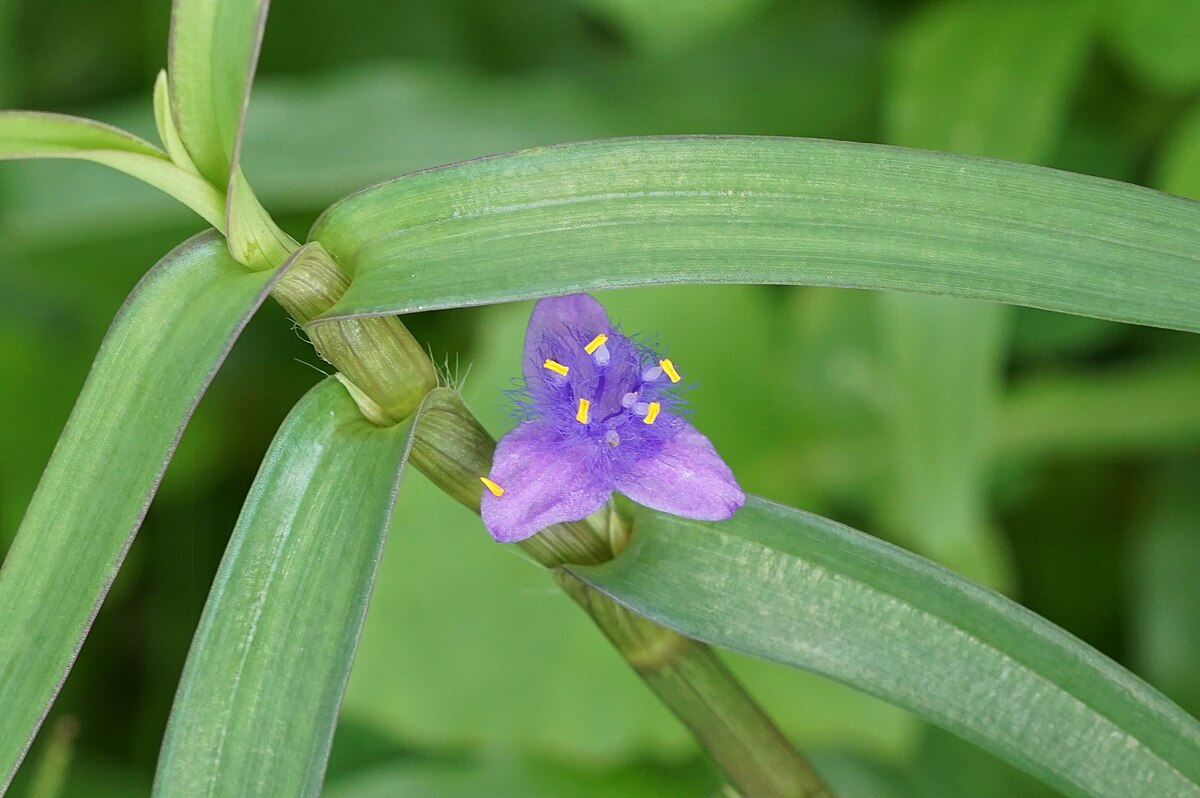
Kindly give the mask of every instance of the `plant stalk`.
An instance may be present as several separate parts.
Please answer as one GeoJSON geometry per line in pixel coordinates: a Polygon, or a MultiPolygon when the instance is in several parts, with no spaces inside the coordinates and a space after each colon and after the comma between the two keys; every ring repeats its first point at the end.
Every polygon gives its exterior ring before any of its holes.
{"type": "Polygon", "coordinates": [[[692,733],[726,775],[732,785],[744,798],[831,798],[831,794],[811,766],[776,727],[709,646],[666,629],[634,613],[578,579],[569,569],[557,568],[554,575],[560,587],[587,612],[640,677],[692,733]]]}
{"type": "MultiPolygon", "coordinates": [[[[630,532],[610,505],[584,521],[555,525],[517,544],[533,560],[554,572],[557,583],[586,611],[640,677],[695,736],[743,798],[832,798],[818,775],[752,699],[707,645],[684,637],[635,614],[581,582],[564,566],[598,564],[612,559],[623,548],[630,532]]],[[[419,409],[410,460],[450,497],[479,513],[483,487],[478,477],[489,472],[496,444],[455,391],[436,386],[432,364],[397,317],[321,321],[317,318],[344,294],[350,279],[319,244],[309,244],[294,253],[291,268],[274,289],[278,300],[305,329],[320,354],[337,369],[367,418],[377,424],[396,423],[419,409]]]]}

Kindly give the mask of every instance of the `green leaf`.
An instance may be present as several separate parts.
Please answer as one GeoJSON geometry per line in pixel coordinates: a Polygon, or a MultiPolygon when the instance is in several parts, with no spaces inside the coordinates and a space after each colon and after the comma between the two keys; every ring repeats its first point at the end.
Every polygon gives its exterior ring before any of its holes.
{"type": "Polygon", "coordinates": [[[186,205],[219,230],[225,230],[225,197],[202,178],[177,166],[162,152],[149,143],[118,129],[91,120],[54,114],[22,111],[0,111],[0,160],[13,159],[53,158],[86,160],[105,165],[132,176],[170,195],[186,205]]]}
{"type": "Polygon", "coordinates": [[[231,251],[238,261],[259,269],[270,268],[284,261],[296,245],[279,229],[256,198],[240,167],[243,126],[268,11],[268,0],[174,0],[171,24],[168,77],[170,104],[178,136],[198,172],[226,194],[226,228],[231,251]]]}
{"type": "Polygon", "coordinates": [[[167,73],[165,69],[158,72],[153,91],[153,107],[156,130],[169,158],[178,165],[188,171],[199,174],[178,133],[172,113],[167,73]]]}
{"type": "MultiPolygon", "coordinates": [[[[255,193],[276,213],[316,214],[329,200],[378,181],[381,175],[396,175],[438,164],[539,145],[612,136],[691,130],[775,132],[796,131],[819,137],[851,137],[873,118],[872,97],[877,44],[875,28],[866,21],[848,31],[836,0],[820,0],[817,11],[809,4],[789,11],[788,25],[770,21],[749,30],[735,43],[724,40],[702,48],[683,60],[622,63],[616,71],[565,75],[552,73],[489,75],[439,64],[373,63],[298,79],[257,77],[243,143],[243,159],[253,167],[255,193]],[[763,69],[790,75],[764,105],[759,94],[763,69]],[[688,91],[700,70],[709,75],[702,96],[688,91]],[[298,115],[309,121],[297,126],[298,115]]],[[[0,236],[21,232],[22,246],[45,247],[47,242],[113,236],[113,230],[136,221],[139,231],[179,220],[172,206],[148,201],[144,192],[112,202],[113,190],[105,175],[76,177],[69,196],[14,169],[19,185],[0,225],[0,236]]],[[[125,101],[100,108],[101,117],[133,130],[144,123],[145,103],[125,101]]]]}
{"type": "Polygon", "coordinates": [[[1110,43],[1138,77],[1158,88],[1181,92],[1200,84],[1200,4],[1193,0],[1109,0],[1106,30],[1110,43]]]}
{"type": "Polygon", "coordinates": [[[164,258],[138,285],[110,329],[29,507],[0,575],[0,707],[0,786],[7,784],[61,685],[121,563],[192,410],[246,322],[265,297],[273,281],[269,273],[251,273],[233,261],[219,236],[210,232],[189,240],[164,258]]]}
{"type": "Polygon", "coordinates": [[[172,13],[168,55],[168,75],[171,106],[178,134],[200,173],[223,192],[228,186],[239,161],[242,128],[266,20],[268,0],[175,0],[172,13]]]}
{"type": "Polygon", "coordinates": [[[546,148],[420,172],[364,190],[337,203],[316,223],[312,233],[355,277],[348,292],[326,317],[385,314],[510,300],[581,290],[672,282],[798,283],[953,294],[1193,331],[1200,329],[1200,204],[1128,185],[1022,165],[886,147],[826,141],[731,137],[614,140],[546,148]]]}
{"type": "Polygon", "coordinates": [[[408,451],[410,423],[381,428],[365,420],[345,388],[331,377],[306,394],[282,425],[252,487],[223,560],[191,648],[168,725],[155,782],[155,796],[316,795],[320,790],[339,708],[386,535],[396,490],[408,451]]]}
{"type": "Polygon", "coordinates": [[[1152,794],[1159,798],[1200,796],[1200,724],[1143,682],[1069,634],[1006,599],[914,555],[823,518],[753,498],[729,522],[705,523],[643,511],[636,513],[631,548],[607,565],[572,569],[586,582],[661,624],[710,643],[814,671],[903,706],[1023,768],[1070,795],[1121,797],[1152,794]]]}

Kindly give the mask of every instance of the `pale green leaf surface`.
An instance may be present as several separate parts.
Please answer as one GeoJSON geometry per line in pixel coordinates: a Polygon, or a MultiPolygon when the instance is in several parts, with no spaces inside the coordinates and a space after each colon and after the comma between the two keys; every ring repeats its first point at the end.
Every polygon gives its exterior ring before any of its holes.
{"type": "Polygon", "coordinates": [[[342,384],[330,377],[306,395],[281,426],[247,498],[197,630],[172,711],[155,780],[156,796],[234,796],[317,795],[320,791],[336,720],[386,535],[396,490],[408,451],[410,423],[380,429],[364,419],[342,384]]]}
{"type": "Polygon", "coordinates": [[[165,68],[158,73],[153,90],[153,110],[156,130],[169,158],[180,167],[192,172],[198,173],[178,133],[171,107],[168,78],[165,68]]]}
{"type": "Polygon", "coordinates": [[[1021,165],[894,148],[813,140],[732,137],[617,140],[547,148],[424,171],[364,190],[337,203],[315,224],[311,237],[325,245],[355,277],[349,290],[327,317],[380,314],[501,301],[582,290],[670,282],[797,283],[902,290],[982,298],[1138,323],[1200,331],[1200,204],[1129,185],[1021,165]]]}
{"type": "Polygon", "coordinates": [[[1166,191],[1200,200],[1200,105],[1197,105],[1183,120],[1169,141],[1165,152],[1158,166],[1156,185],[1166,191]]]}
{"type": "Polygon", "coordinates": [[[1033,773],[1069,795],[1123,798],[1134,795],[1200,796],[1200,724],[1143,682],[1085,644],[1015,604],[914,555],[823,518],[753,498],[727,522],[705,523],[643,511],[636,512],[631,548],[607,565],[574,569],[585,581],[661,624],[710,643],[811,670],[906,707],[1033,773]]]}
{"type": "Polygon", "coordinates": [[[116,128],[82,118],[26,111],[0,111],[0,160],[51,158],[88,160],[124,172],[178,199],[219,230],[225,230],[225,198],[203,179],[177,166],[162,152],[149,143],[116,128]]]}
{"type": "Polygon", "coordinates": [[[1195,0],[1109,0],[1106,11],[1106,31],[1111,45],[1140,79],[1159,88],[1174,91],[1182,91],[1200,85],[1200,3],[1195,0]]]}
{"type": "MultiPolygon", "coordinates": [[[[546,754],[574,761],[611,762],[638,756],[680,757],[693,749],[687,735],[543,571],[488,537],[477,516],[449,500],[420,474],[406,477],[346,698],[346,712],[417,746],[546,754]],[[433,528],[423,519],[438,518],[433,528]]],[[[753,429],[758,413],[735,413],[746,375],[741,364],[724,364],[732,382],[720,370],[734,343],[761,346],[770,329],[764,306],[752,296],[763,289],[732,286],[613,292],[601,298],[626,331],[660,338],[700,387],[690,395],[697,422],[741,469],[751,467],[772,441],[770,428],[753,429]],[[730,332],[731,343],[713,341],[707,320],[725,306],[762,314],[743,331],[730,332]]],[[[914,721],[908,714],[869,697],[774,663],[738,658],[733,667],[791,735],[804,743],[838,744],[897,760],[911,748],[914,721]]],[[[529,304],[487,307],[481,328],[488,330],[471,362],[457,364],[467,378],[463,396],[496,437],[512,427],[501,392],[520,371],[520,356],[529,304]]],[[[787,495],[793,487],[785,469],[778,468],[751,484],[787,495]]],[[[746,370],[770,354],[749,352],[746,370]]]]}
{"type": "Polygon", "coordinates": [[[137,529],[184,426],[198,400],[245,323],[265,297],[272,280],[271,274],[252,274],[233,262],[219,236],[209,233],[190,240],[165,257],[135,289],[107,335],[0,572],[0,707],[0,783],[7,784],[67,673],[137,529]]]}
{"type": "Polygon", "coordinates": [[[172,13],[168,57],[168,74],[171,106],[179,136],[200,173],[222,191],[228,186],[239,159],[241,132],[266,19],[268,0],[175,0],[172,13]]]}

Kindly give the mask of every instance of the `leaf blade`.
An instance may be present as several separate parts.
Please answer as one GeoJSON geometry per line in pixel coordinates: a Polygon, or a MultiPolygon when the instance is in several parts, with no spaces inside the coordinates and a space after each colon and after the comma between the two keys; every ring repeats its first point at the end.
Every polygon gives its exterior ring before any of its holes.
{"type": "Polygon", "coordinates": [[[0,160],[54,158],[85,160],[108,166],[138,179],[164,192],[188,206],[218,230],[225,230],[225,197],[204,179],[177,166],[162,152],[149,143],[117,128],[87,119],[48,113],[20,111],[0,111],[0,160]]]}
{"type": "Polygon", "coordinates": [[[331,377],[308,393],[283,423],[248,496],[197,631],[171,715],[155,781],[154,795],[315,795],[320,789],[336,720],[408,450],[411,422],[381,429],[366,421],[344,388],[331,377]]]}
{"type": "Polygon", "coordinates": [[[132,539],[192,410],[242,328],[267,294],[273,275],[250,273],[231,259],[219,235],[210,232],[189,240],[164,258],[139,284],[111,327],[0,572],[0,601],[6,609],[0,628],[0,719],[0,784],[7,785],[67,673],[132,539]],[[83,546],[77,536],[84,532],[89,536],[83,546]]]}
{"type": "Polygon", "coordinates": [[[612,140],[540,149],[424,171],[366,189],[337,203],[315,224],[310,237],[324,244],[355,277],[348,293],[327,316],[374,315],[512,300],[572,291],[671,282],[740,282],[826,285],[962,295],[1144,324],[1200,331],[1200,204],[1137,187],[1029,166],[896,148],[803,139],[695,137],[612,140]]]}
{"type": "Polygon", "coordinates": [[[642,511],[637,513],[631,547],[608,565],[571,569],[585,581],[659,623],[711,643],[817,672],[905,707],[994,752],[1072,795],[1109,796],[1133,795],[1200,796],[1200,724],[1136,677],[1058,628],[1004,598],[909,553],[817,516],[754,499],[728,522],[709,524],[642,511]]]}
{"type": "Polygon", "coordinates": [[[178,133],[199,172],[221,190],[227,189],[239,159],[243,123],[266,20],[268,0],[175,0],[172,10],[168,55],[168,77],[171,106],[178,133]]]}

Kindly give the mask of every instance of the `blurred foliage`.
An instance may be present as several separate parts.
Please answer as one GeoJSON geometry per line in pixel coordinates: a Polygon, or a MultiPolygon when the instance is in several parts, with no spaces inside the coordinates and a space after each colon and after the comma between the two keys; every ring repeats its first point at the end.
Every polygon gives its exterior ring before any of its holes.
{"type": "MultiPolygon", "coordinates": [[[[335,10],[316,0],[294,0],[274,7],[250,112],[243,163],[262,200],[296,236],[337,196],[405,171],[495,151],[602,136],[660,133],[746,133],[825,137],[929,147],[1043,163],[1200,196],[1200,8],[1191,0],[706,0],[686,5],[622,0],[356,1],[335,10]]],[[[604,298],[627,329],[658,336],[700,385],[690,396],[698,420],[752,491],[841,519],[1010,588],[1020,600],[1136,670],[1193,712],[1200,711],[1194,571],[1199,543],[1200,347],[1194,336],[1025,310],[815,289],[683,287],[612,293],[604,298]]],[[[329,795],[709,795],[714,779],[682,732],[542,573],[486,538],[478,521],[412,474],[405,484],[339,732],[329,782],[329,795]]],[[[187,647],[238,508],[275,428],[324,365],[273,306],[253,322],[192,422],[141,534],[52,715],[79,721],[64,796],[144,795],[187,647]]],[[[11,538],[110,318],[142,272],[201,223],[151,190],[89,164],[35,163],[0,167],[0,386],[0,551],[11,538]]],[[[992,758],[868,697],[763,662],[733,663],[766,705],[848,798],[1045,794],[992,758]]],[[[0,100],[6,106],[90,114],[149,135],[151,82],[165,60],[166,0],[0,0],[0,100]]],[[[507,428],[500,392],[514,375],[527,305],[416,315],[415,334],[467,377],[466,394],[495,434],[507,428]]],[[[11,794],[27,795],[40,763],[64,755],[44,734],[11,794]]]]}

